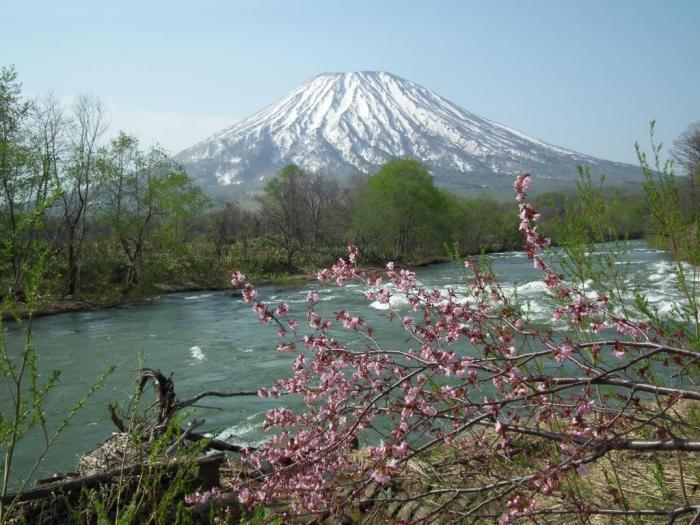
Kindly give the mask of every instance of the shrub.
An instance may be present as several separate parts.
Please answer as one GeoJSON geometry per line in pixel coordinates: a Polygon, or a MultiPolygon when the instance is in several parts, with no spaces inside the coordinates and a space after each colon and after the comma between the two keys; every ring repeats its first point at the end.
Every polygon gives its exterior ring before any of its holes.
{"type": "Polygon", "coordinates": [[[388,263],[382,277],[365,275],[356,268],[360,250],[350,245],[346,258],[318,274],[321,281],[359,281],[365,285],[367,300],[391,304],[392,295],[403,295],[412,312],[392,310],[387,319],[402,326],[406,344],[384,348],[377,337],[379,330],[354,312],[343,310],[326,320],[315,311],[320,292],[309,292],[305,313],[295,319],[286,304],[274,305],[264,302],[241,272],[232,272],[232,284],[244,287],[243,297],[263,323],[276,327],[281,339],[277,351],[295,353],[293,376],[260,391],[261,396],[299,395],[307,408],[299,414],[283,407],[268,411],[265,427],[276,431],[270,440],[247,458],[265,474],[239,482],[240,498],[246,506],[282,504],[292,522],[312,515],[339,514],[352,507],[397,519],[420,503],[420,519],[490,519],[505,523],[536,516],[587,519],[593,515],[674,519],[700,511],[690,500],[690,479],[700,471],[692,455],[700,451],[700,434],[685,415],[696,409],[700,394],[692,379],[698,368],[698,333],[693,301],[680,302],[673,323],[660,318],[619,284],[612,245],[599,246],[602,256],[577,258],[574,251],[564,251],[560,259],[550,257],[549,242],[538,230],[539,212],[526,200],[531,176],[521,174],[514,184],[526,254],[541,274],[550,298],[552,325],[540,326],[527,322],[520,306],[499,284],[486,259],[469,259],[463,263],[465,291],[421,288],[414,273],[388,263]],[[352,334],[349,345],[330,333],[337,324],[352,334]],[[659,471],[658,459],[673,459],[674,487],[670,489],[668,463],[659,471]],[[641,480],[647,499],[628,486],[641,480]],[[369,445],[354,453],[359,440],[369,445]],[[565,266],[572,279],[560,273],[565,266]],[[366,344],[356,344],[358,334],[366,344]]]}

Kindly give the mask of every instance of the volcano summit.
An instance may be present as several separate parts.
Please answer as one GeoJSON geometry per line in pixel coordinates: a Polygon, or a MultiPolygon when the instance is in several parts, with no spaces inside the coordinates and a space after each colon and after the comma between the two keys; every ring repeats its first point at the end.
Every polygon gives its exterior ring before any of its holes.
{"type": "Polygon", "coordinates": [[[386,72],[321,73],[294,89],[286,96],[251,116],[174,156],[198,183],[210,192],[219,193],[227,186],[234,197],[258,190],[284,165],[294,163],[309,171],[319,171],[342,179],[353,173],[372,173],[383,163],[392,157],[411,157],[423,162],[429,169],[438,185],[459,193],[467,193],[500,190],[511,186],[514,174],[529,170],[536,178],[548,180],[539,187],[547,190],[569,185],[577,176],[577,164],[589,164],[593,174],[606,173],[611,184],[618,185],[641,180],[640,170],[632,165],[607,161],[552,145],[467,111],[419,85],[386,72]]]}

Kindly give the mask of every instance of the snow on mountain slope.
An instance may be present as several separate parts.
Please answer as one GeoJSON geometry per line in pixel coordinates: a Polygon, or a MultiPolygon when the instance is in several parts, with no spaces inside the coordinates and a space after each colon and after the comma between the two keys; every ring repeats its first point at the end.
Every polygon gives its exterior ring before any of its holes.
{"type": "Polygon", "coordinates": [[[175,157],[199,183],[213,191],[221,190],[221,186],[234,186],[240,193],[257,190],[285,164],[294,163],[310,171],[320,171],[341,177],[354,172],[372,173],[384,162],[393,157],[413,157],[425,163],[440,185],[459,191],[502,188],[511,185],[513,175],[525,170],[553,181],[570,181],[575,178],[577,164],[589,164],[594,172],[606,172],[615,183],[638,180],[640,175],[634,166],[601,160],[546,143],[467,111],[419,85],[385,72],[324,73],[312,78],[266,108],[180,153],[175,157]]]}

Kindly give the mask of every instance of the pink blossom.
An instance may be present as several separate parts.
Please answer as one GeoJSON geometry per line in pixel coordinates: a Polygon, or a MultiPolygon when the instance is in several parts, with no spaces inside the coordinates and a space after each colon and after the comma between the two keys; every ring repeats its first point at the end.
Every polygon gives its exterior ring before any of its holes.
{"type": "Polygon", "coordinates": [[[435,416],[437,414],[437,410],[434,407],[427,405],[421,408],[421,412],[425,415],[431,417],[435,416]]]}
{"type": "Polygon", "coordinates": [[[256,299],[257,293],[251,284],[246,283],[244,287],[242,292],[242,296],[245,302],[249,303],[256,299]]]}
{"type": "Polygon", "coordinates": [[[347,248],[347,252],[349,261],[353,264],[356,264],[357,260],[359,256],[359,250],[357,246],[353,245],[349,245],[347,248]]]}
{"type": "Polygon", "coordinates": [[[565,343],[553,351],[554,356],[557,363],[561,363],[565,361],[572,353],[574,349],[570,344],[565,343]]]}
{"type": "Polygon", "coordinates": [[[379,275],[374,276],[368,277],[367,284],[372,287],[380,285],[382,281],[382,277],[379,275]]]}
{"type": "Polygon", "coordinates": [[[584,414],[592,413],[595,408],[596,405],[595,400],[589,400],[588,402],[580,404],[577,409],[576,414],[577,416],[586,415],[584,414]]]}
{"type": "MultiPolygon", "coordinates": [[[[393,291],[416,313],[390,312],[386,317],[404,335],[387,346],[384,332],[366,341],[372,330],[361,317],[343,308],[334,313],[339,326],[360,332],[330,331],[330,322],[313,309],[320,299],[317,291],[307,293],[307,308],[293,319],[285,302],[275,308],[257,299],[253,288],[242,275],[232,274],[232,284],[244,287],[243,295],[262,322],[268,322],[290,340],[279,340],[278,352],[293,352],[290,375],[259,391],[264,398],[294,393],[304,406],[298,409],[273,408],[264,419],[269,438],[243,459],[257,468],[273,466],[269,475],[233,481],[244,506],[284,501],[298,514],[316,514],[339,507],[348,491],[337,490],[339,480],[353,490],[366,487],[369,482],[388,484],[411,453],[408,443],[450,446],[466,465],[475,458],[502,457],[523,426],[589,439],[604,440],[624,434],[633,406],[620,417],[613,417],[605,395],[596,404],[590,379],[601,372],[618,366],[619,377],[644,376],[643,360],[626,369],[624,361],[611,367],[608,359],[597,358],[604,347],[624,359],[631,337],[645,337],[651,341],[674,341],[675,335],[651,332],[651,326],[616,318],[606,300],[588,298],[591,291],[571,283],[549,266],[543,254],[551,242],[538,231],[539,211],[526,199],[532,179],[526,173],[515,178],[519,228],[526,253],[548,288],[552,315],[575,324],[563,340],[551,327],[527,326],[487,265],[474,260],[465,261],[466,289],[431,290],[420,286],[414,273],[388,262],[384,274],[385,288],[380,277],[366,277],[355,268],[360,251],[350,244],[347,255],[319,274],[319,278],[341,285],[352,279],[366,283],[366,299],[390,305],[393,291]],[[352,438],[385,427],[380,444],[368,447],[360,459],[346,451],[352,438]],[[589,331],[614,325],[621,338],[614,343],[581,344],[595,339],[589,331]],[[563,384],[555,382],[563,363],[576,380],[563,384]],[[493,424],[497,437],[481,426],[493,424]]],[[[584,471],[580,461],[586,452],[577,442],[565,438],[560,453],[542,459],[526,482],[503,486],[503,512],[498,522],[511,524],[532,514],[540,495],[556,495],[574,469],[584,471]]]]}
{"type": "Polygon", "coordinates": [[[394,458],[399,460],[405,458],[407,454],[408,450],[408,442],[402,441],[400,445],[392,447],[392,454],[394,458]]]}
{"type": "Polygon", "coordinates": [[[343,324],[345,328],[350,329],[357,329],[357,328],[361,323],[361,319],[357,317],[353,317],[345,320],[343,324]]]}
{"type": "Polygon", "coordinates": [[[531,183],[531,179],[529,173],[524,173],[517,176],[513,186],[516,191],[516,200],[521,201],[526,197],[526,194],[529,189],[531,183]]]}
{"type": "Polygon", "coordinates": [[[616,357],[621,359],[625,356],[626,348],[624,344],[618,343],[613,346],[613,352],[616,357]]]}
{"type": "Polygon", "coordinates": [[[286,315],[289,311],[289,307],[287,303],[280,303],[278,307],[276,308],[276,312],[277,314],[282,316],[286,315]]]}
{"type": "Polygon", "coordinates": [[[386,471],[382,472],[381,470],[375,470],[372,474],[372,478],[374,481],[380,485],[383,485],[389,482],[391,478],[386,471]]]}
{"type": "Polygon", "coordinates": [[[637,329],[630,323],[625,320],[621,320],[617,319],[619,320],[615,320],[615,327],[617,332],[621,334],[632,336],[637,335],[637,329]]]}
{"type": "Polygon", "coordinates": [[[231,273],[231,281],[232,285],[237,287],[242,286],[246,283],[247,280],[245,275],[239,271],[234,269],[231,273]]]}

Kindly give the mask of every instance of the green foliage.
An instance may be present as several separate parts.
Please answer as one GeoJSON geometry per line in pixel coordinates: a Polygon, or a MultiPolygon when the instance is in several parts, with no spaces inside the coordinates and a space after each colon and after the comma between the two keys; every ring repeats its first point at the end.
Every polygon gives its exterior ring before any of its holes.
{"type": "Polygon", "coordinates": [[[268,508],[258,505],[251,512],[245,513],[241,518],[241,525],[280,525],[282,522],[280,518],[275,518],[272,512],[268,508]]]}
{"type": "Polygon", "coordinates": [[[449,231],[452,241],[458,246],[460,254],[477,254],[483,252],[495,252],[519,249],[522,245],[522,238],[517,229],[517,208],[511,203],[500,203],[486,197],[470,198],[449,195],[449,231]]]}
{"type": "MultiPolygon", "coordinates": [[[[677,320],[675,328],[686,334],[692,347],[700,351],[700,277],[697,270],[700,265],[700,215],[697,210],[692,213],[684,213],[678,181],[673,170],[672,161],[661,162],[661,145],[654,142],[654,121],[650,126],[651,161],[637,143],[636,147],[638,158],[644,173],[645,181],[643,186],[649,205],[649,212],[653,235],[656,243],[668,251],[673,259],[673,271],[678,281],[679,291],[686,303],[682,306],[678,306],[675,313],[677,320]],[[689,324],[693,327],[689,332],[685,327],[689,324]]],[[[692,184],[692,179],[685,182],[692,184]]]]}
{"type": "Polygon", "coordinates": [[[263,194],[260,200],[263,215],[267,217],[281,241],[280,245],[285,253],[285,267],[287,271],[292,271],[294,267],[292,259],[295,253],[302,250],[306,236],[304,213],[307,207],[306,201],[308,196],[304,190],[306,184],[307,174],[295,165],[288,165],[283,168],[277,176],[272,178],[263,189],[263,194]]]}
{"type": "Polygon", "coordinates": [[[392,258],[405,258],[413,255],[433,252],[449,239],[448,226],[448,198],[446,194],[434,186],[433,180],[426,168],[416,161],[409,159],[394,159],[384,164],[375,175],[368,180],[354,212],[352,225],[357,241],[362,245],[371,244],[392,255],[392,258]]]}
{"type": "MultiPolygon", "coordinates": [[[[638,144],[637,152],[645,178],[642,188],[643,192],[628,194],[606,189],[602,178],[598,183],[593,181],[587,169],[581,168],[577,195],[558,199],[545,196],[540,198],[551,204],[542,208],[544,233],[556,239],[559,249],[552,252],[556,258],[559,268],[578,286],[604,300],[608,310],[626,319],[644,319],[662,335],[672,337],[682,334],[689,348],[700,349],[698,334],[700,327],[699,280],[697,270],[700,260],[700,243],[698,218],[685,212],[680,188],[689,181],[675,177],[671,161],[661,163],[661,146],[656,144],[653,137],[654,126],[652,121],[651,130],[651,161],[638,144]],[[627,238],[645,235],[655,244],[664,248],[670,254],[672,271],[676,279],[679,299],[672,308],[672,316],[662,316],[632,287],[628,265],[621,262],[620,257],[627,249],[627,238]]],[[[584,322],[580,328],[582,338],[588,327],[584,322]]],[[[653,371],[649,370],[647,379],[652,380],[653,371]]]]}
{"type": "Polygon", "coordinates": [[[45,215],[53,200],[49,192],[47,174],[40,169],[40,165],[33,156],[31,138],[27,125],[31,107],[30,103],[22,99],[21,88],[14,68],[3,68],[0,72],[0,300],[7,293],[14,298],[22,297],[26,283],[25,279],[31,271],[33,261],[38,255],[39,237],[44,225],[45,215]]]}
{"type": "Polygon", "coordinates": [[[660,459],[658,457],[653,459],[653,462],[651,466],[652,478],[656,486],[656,490],[662,497],[666,501],[672,501],[674,496],[669,487],[669,482],[664,472],[663,465],[660,459]]]}
{"type": "Polygon", "coordinates": [[[231,268],[240,268],[244,271],[252,275],[276,274],[286,272],[288,268],[288,255],[284,249],[275,238],[268,236],[261,237],[249,240],[240,240],[231,244],[226,255],[226,261],[231,268]]]}
{"type": "Polygon", "coordinates": [[[193,182],[185,172],[173,167],[174,171],[168,171],[161,177],[157,178],[152,182],[154,198],[158,199],[157,211],[159,218],[154,234],[156,241],[167,250],[175,250],[181,248],[187,239],[191,238],[191,219],[197,216],[208,204],[209,200],[193,182]]]}
{"type": "Polygon", "coordinates": [[[201,212],[208,200],[184,172],[180,170],[163,150],[154,147],[145,152],[140,149],[136,138],[121,133],[108,147],[102,150],[98,164],[101,200],[101,212],[105,225],[116,245],[120,247],[127,269],[122,285],[127,289],[140,285],[146,278],[147,268],[145,263],[149,252],[160,250],[172,254],[183,253],[184,240],[189,238],[189,220],[201,212]]]}
{"type": "Polygon", "coordinates": [[[588,167],[579,167],[579,178],[577,182],[577,191],[568,193],[551,193],[539,195],[534,201],[542,215],[541,225],[544,232],[558,244],[574,244],[576,239],[586,243],[603,242],[644,237],[647,232],[647,203],[640,188],[624,192],[619,189],[606,186],[604,177],[598,182],[592,180],[588,167]],[[596,214],[588,214],[589,210],[594,210],[596,214]]]}
{"type": "MultiPolygon", "coordinates": [[[[0,450],[3,460],[1,472],[2,481],[0,494],[4,499],[13,485],[18,491],[26,487],[46,454],[74,417],[85,405],[98,389],[103,387],[107,378],[115,368],[110,366],[87,391],[83,397],[67,407],[66,412],[56,421],[50,420],[45,412],[45,400],[52,394],[59,380],[60,371],[54,370],[44,379],[39,372],[38,365],[39,355],[32,342],[32,314],[37,307],[42,280],[44,260],[40,257],[28,271],[31,277],[25,291],[29,317],[24,323],[24,344],[19,351],[8,348],[5,343],[2,322],[0,320],[0,372],[5,378],[6,393],[4,397],[7,401],[0,404],[0,450]],[[13,463],[16,448],[21,440],[25,439],[30,433],[37,433],[43,437],[41,446],[35,451],[35,461],[28,471],[16,472],[13,463]]],[[[0,500],[0,523],[4,523],[15,502],[6,503],[0,500]]],[[[0,308],[3,313],[8,309],[12,309],[13,305],[6,300],[0,308]]]]}

